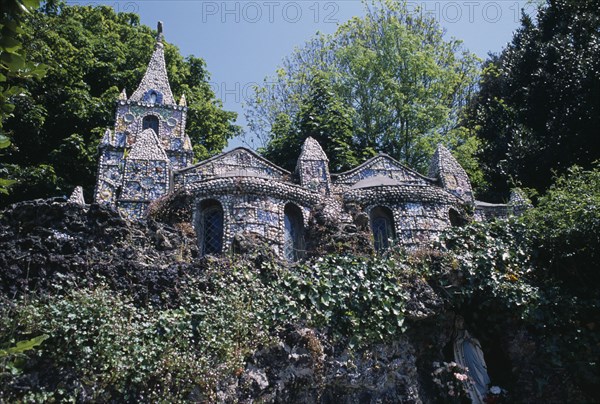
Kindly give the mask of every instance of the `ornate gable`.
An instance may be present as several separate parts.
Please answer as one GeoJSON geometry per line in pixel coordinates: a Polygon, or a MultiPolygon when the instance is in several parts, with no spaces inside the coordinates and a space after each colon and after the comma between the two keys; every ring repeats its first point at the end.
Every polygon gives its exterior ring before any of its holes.
{"type": "Polygon", "coordinates": [[[380,154],[351,170],[343,173],[338,174],[334,182],[337,184],[353,187],[365,187],[381,185],[394,185],[409,184],[430,185],[432,180],[408,168],[389,156],[384,154],[380,154]]]}
{"type": "Polygon", "coordinates": [[[153,129],[144,129],[137,137],[136,141],[133,145],[127,158],[133,160],[153,160],[168,161],[168,158],[156,134],[153,129]]]}
{"type": "Polygon", "coordinates": [[[177,185],[184,185],[219,177],[230,177],[234,176],[243,177],[258,177],[269,178],[277,180],[282,180],[290,176],[290,173],[265,159],[253,151],[245,148],[240,147],[206,160],[193,166],[180,170],[175,173],[175,180],[177,185]]]}

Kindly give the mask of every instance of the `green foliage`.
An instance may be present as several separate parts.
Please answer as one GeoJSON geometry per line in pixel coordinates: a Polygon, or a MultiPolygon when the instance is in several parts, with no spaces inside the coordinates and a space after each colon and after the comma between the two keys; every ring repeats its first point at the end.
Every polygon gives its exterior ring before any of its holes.
{"type": "Polygon", "coordinates": [[[525,227],[517,222],[501,220],[488,223],[475,223],[462,227],[448,229],[434,246],[436,250],[444,252],[440,263],[427,262],[426,272],[444,292],[456,310],[464,310],[472,315],[485,317],[492,323],[506,316],[507,314],[525,316],[539,298],[540,291],[533,281],[535,267],[532,258],[531,242],[527,236],[525,227]]]}
{"type": "Polygon", "coordinates": [[[281,272],[278,286],[283,290],[276,295],[280,300],[274,305],[276,317],[283,321],[304,321],[310,326],[327,328],[337,339],[349,341],[350,346],[362,345],[368,342],[377,342],[384,341],[404,330],[404,308],[408,297],[403,282],[407,279],[403,275],[406,267],[395,261],[378,257],[370,258],[346,256],[328,256],[306,264],[296,266],[293,270],[281,272]]]}
{"type": "Polygon", "coordinates": [[[572,285],[580,291],[594,290],[593,285],[600,286],[600,274],[593,264],[600,259],[600,164],[596,163],[593,169],[585,170],[577,166],[570,168],[566,174],[557,178],[546,194],[539,199],[538,207],[527,212],[524,218],[541,253],[541,258],[554,275],[572,285]]]}
{"type": "Polygon", "coordinates": [[[50,336],[44,334],[37,337],[27,340],[20,341],[16,343],[16,345],[4,349],[0,349],[0,358],[6,357],[11,355],[20,354],[30,350],[38,346],[50,336]]]}
{"type": "Polygon", "coordinates": [[[536,21],[525,14],[511,42],[499,55],[493,56],[486,62],[479,92],[470,106],[466,125],[477,133],[482,142],[482,149],[479,156],[486,179],[497,193],[489,193],[490,198],[500,200],[512,186],[530,187],[542,192],[551,185],[553,172],[563,173],[574,164],[590,169],[593,162],[600,158],[600,146],[597,133],[600,126],[600,22],[600,2],[596,0],[548,0],[538,9],[536,21]]]}
{"type": "Polygon", "coordinates": [[[272,128],[272,137],[266,148],[262,152],[266,157],[284,168],[293,171],[303,143],[307,137],[312,137],[318,141],[330,160],[329,165],[330,170],[337,172],[346,170],[356,165],[358,161],[352,148],[352,121],[348,109],[331,89],[328,81],[322,72],[316,72],[311,83],[310,93],[302,102],[293,124],[287,115],[281,113],[275,121],[272,128]]]}
{"type": "Polygon", "coordinates": [[[258,346],[268,342],[274,291],[267,284],[263,283],[255,271],[248,266],[232,264],[231,270],[224,270],[216,266],[202,283],[191,279],[182,301],[182,306],[186,311],[194,331],[195,338],[201,351],[212,367],[227,366],[227,370],[231,372],[243,366],[243,359],[258,346]]]}
{"type": "MultiPolygon", "coordinates": [[[[239,367],[244,356],[264,340],[264,331],[259,328],[244,328],[243,324],[260,324],[253,321],[257,305],[243,299],[257,291],[253,288],[245,289],[242,281],[236,274],[233,278],[220,273],[205,284],[192,283],[183,286],[181,293],[186,295],[186,304],[173,308],[137,307],[123,294],[108,290],[101,283],[92,289],[74,288],[63,295],[20,302],[13,313],[18,319],[23,332],[31,333],[43,330],[50,332],[52,336],[36,353],[38,360],[66,376],[59,386],[39,386],[37,391],[27,392],[21,399],[40,401],[50,398],[57,400],[72,400],[86,393],[89,400],[109,401],[115,399],[161,401],[183,401],[191,398],[195,390],[210,394],[204,398],[212,401],[216,383],[239,367]]],[[[18,389],[12,390],[14,380],[8,376],[3,389],[4,399],[19,397],[18,389]]]]}
{"type": "MultiPolygon", "coordinates": [[[[354,18],[339,27],[334,35],[318,35],[285,59],[276,76],[265,80],[265,86],[257,88],[247,115],[250,126],[267,149],[282,136],[277,131],[281,114],[293,117],[301,115],[306,98],[315,93],[314,85],[321,86],[321,81],[314,82],[315,75],[329,80],[329,87],[352,120],[352,140],[343,142],[348,158],[367,158],[379,152],[384,152],[422,172],[427,171],[429,159],[440,141],[454,149],[468,141],[472,134],[459,128],[458,121],[462,107],[473,90],[478,72],[476,57],[463,49],[459,40],[443,40],[442,30],[436,22],[420,13],[412,13],[403,1],[382,1],[368,7],[365,18],[354,18]]],[[[461,163],[472,161],[465,166],[476,167],[470,149],[462,149],[461,163]]],[[[325,110],[323,120],[334,123],[337,112],[333,109],[331,118],[325,110]]],[[[294,125],[293,129],[299,131],[314,131],[314,127],[294,125]]],[[[328,134],[346,132],[337,124],[328,134]]],[[[340,168],[350,165],[350,161],[344,161],[340,168]]]]}
{"type": "Polygon", "coordinates": [[[380,258],[364,259],[345,257],[329,257],[302,265],[292,270],[265,265],[259,273],[245,262],[218,262],[209,265],[205,274],[188,280],[179,287],[181,302],[175,307],[136,306],[125,294],[109,290],[99,278],[96,286],[80,288],[75,284],[58,286],[51,297],[25,297],[1,311],[0,342],[34,334],[46,333],[52,336],[32,354],[24,372],[32,371],[27,366],[42,367],[46,372],[62,374],[60,384],[41,384],[29,392],[19,391],[17,375],[1,374],[0,400],[74,400],[86,393],[89,400],[104,401],[124,399],[158,401],[213,400],[217,382],[244,369],[246,358],[260,347],[274,342],[273,333],[285,325],[299,322],[326,330],[339,341],[351,346],[387,340],[404,329],[404,303],[406,298],[402,265],[380,258]]]}
{"type": "Polygon", "coordinates": [[[598,253],[597,241],[598,211],[597,207],[598,185],[598,171],[585,171],[574,167],[569,175],[561,178],[540,201],[540,206],[527,212],[524,218],[472,224],[461,228],[452,228],[443,235],[435,246],[437,252],[418,262],[424,274],[451,308],[465,316],[467,322],[482,339],[492,341],[505,334],[507,324],[523,324],[534,340],[529,366],[540,369],[535,381],[540,394],[560,377],[561,385],[555,387],[567,397],[576,397],[580,402],[582,391],[590,397],[597,397],[597,386],[600,381],[597,371],[597,364],[600,359],[600,337],[597,332],[600,303],[597,282],[577,282],[573,288],[568,276],[559,272],[547,270],[548,261],[543,251],[552,251],[551,257],[578,258],[577,272],[596,276],[597,269],[591,257],[598,253]],[[580,231],[587,232],[580,239],[580,231]]]}
{"type": "Polygon", "coordinates": [[[41,345],[45,340],[49,338],[48,334],[43,334],[30,339],[18,341],[15,345],[2,348],[0,348],[0,379],[3,372],[8,371],[13,375],[21,374],[24,363],[27,358],[25,352],[29,351],[41,345]]]}
{"type": "MultiPolygon", "coordinates": [[[[6,119],[11,116],[15,108],[12,98],[20,94],[24,88],[10,84],[9,80],[32,77],[41,78],[45,72],[45,66],[29,62],[23,47],[21,35],[24,31],[21,25],[25,14],[29,13],[39,6],[39,0],[0,0],[0,7],[0,61],[0,150],[8,148],[11,144],[9,138],[4,135],[3,125],[6,119]]],[[[7,170],[0,170],[3,176],[0,180],[0,194],[8,194],[8,189],[16,181],[4,178],[7,170]]]]}
{"type": "MultiPolygon", "coordinates": [[[[96,161],[96,147],[106,127],[113,126],[115,101],[123,87],[131,94],[139,84],[154,48],[156,34],[149,28],[140,24],[138,15],[117,12],[107,6],[91,7],[69,6],[54,2],[40,11],[29,14],[22,30],[24,49],[33,63],[43,63],[48,69],[45,79],[15,77],[8,80],[7,84],[20,86],[25,90],[13,95],[11,100],[17,107],[5,124],[5,129],[13,144],[4,161],[19,168],[11,170],[12,178],[19,182],[13,189],[11,200],[69,194],[75,185],[83,185],[88,196],[95,181],[96,161]],[[43,165],[51,166],[56,174],[56,181],[47,183],[37,190],[29,188],[25,177],[18,176],[22,172],[28,172],[43,165]]],[[[203,159],[220,152],[226,145],[228,140],[241,131],[234,123],[236,113],[224,111],[208,84],[209,77],[203,60],[192,56],[184,58],[175,46],[165,43],[165,58],[173,92],[177,96],[185,93],[189,105],[187,132],[195,146],[196,158],[203,159]]]]}

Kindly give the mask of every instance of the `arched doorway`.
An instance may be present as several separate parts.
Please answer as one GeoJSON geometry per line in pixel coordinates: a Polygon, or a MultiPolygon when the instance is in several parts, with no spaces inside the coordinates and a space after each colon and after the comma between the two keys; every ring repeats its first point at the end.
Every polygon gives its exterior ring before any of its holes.
{"type": "Polygon", "coordinates": [[[284,240],[283,251],[285,259],[291,262],[293,262],[303,257],[305,249],[303,218],[302,213],[299,207],[290,203],[284,207],[284,240]]]}
{"type": "Polygon", "coordinates": [[[148,115],[143,118],[142,125],[142,130],[144,130],[149,128],[153,129],[156,134],[159,135],[159,118],[153,115],[148,115]]]}
{"type": "Polygon", "coordinates": [[[223,232],[224,220],[223,209],[220,203],[215,200],[206,200],[201,203],[199,215],[198,227],[197,231],[199,239],[200,254],[201,256],[213,254],[218,254],[222,252],[223,238],[223,232]]]}

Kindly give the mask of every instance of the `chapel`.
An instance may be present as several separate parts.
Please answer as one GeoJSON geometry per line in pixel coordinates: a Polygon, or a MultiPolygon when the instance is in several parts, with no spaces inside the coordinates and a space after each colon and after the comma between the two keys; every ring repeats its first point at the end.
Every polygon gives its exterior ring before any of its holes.
{"type": "Polygon", "coordinates": [[[192,144],[185,130],[187,111],[185,95],[181,94],[177,103],[171,90],[165,64],[162,28],[159,22],[159,34],[146,71],[138,87],[129,97],[124,89],[117,100],[114,128],[106,131],[100,143],[97,179],[94,195],[95,202],[112,207],[131,220],[142,220],[153,202],[169,203],[169,195],[185,195],[191,204],[188,217],[184,218],[195,230],[201,255],[218,254],[230,249],[236,234],[255,234],[268,242],[277,255],[290,261],[300,259],[306,251],[304,233],[316,210],[351,228],[360,220],[367,221],[375,250],[386,249],[392,241],[408,247],[417,247],[434,240],[446,227],[462,225],[469,220],[485,220],[520,212],[527,205],[519,193],[514,192],[508,204],[491,204],[475,200],[470,181],[464,169],[443,145],[439,145],[432,158],[428,174],[422,175],[385,154],[381,154],[346,172],[334,173],[329,172],[329,159],[317,141],[309,137],[304,141],[294,172],[287,171],[270,162],[252,150],[240,147],[194,164],[192,144]]]}

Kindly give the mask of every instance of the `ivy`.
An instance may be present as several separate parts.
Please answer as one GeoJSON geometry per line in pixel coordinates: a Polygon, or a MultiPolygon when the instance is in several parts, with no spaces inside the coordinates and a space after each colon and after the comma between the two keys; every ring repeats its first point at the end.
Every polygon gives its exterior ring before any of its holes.
{"type": "Polygon", "coordinates": [[[379,257],[328,256],[305,264],[299,265],[292,270],[283,272],[280,277],[278,286],[281,290],[279,300],[275,306],[275,318],[281,321],[303,321],[314,327],[326,327],[340,341],[348,341],[351,347],[371,342],[384,341],[405,330],[405,304],[409,297],[402,283],[404,267],[395,261],[379,257]]]}

